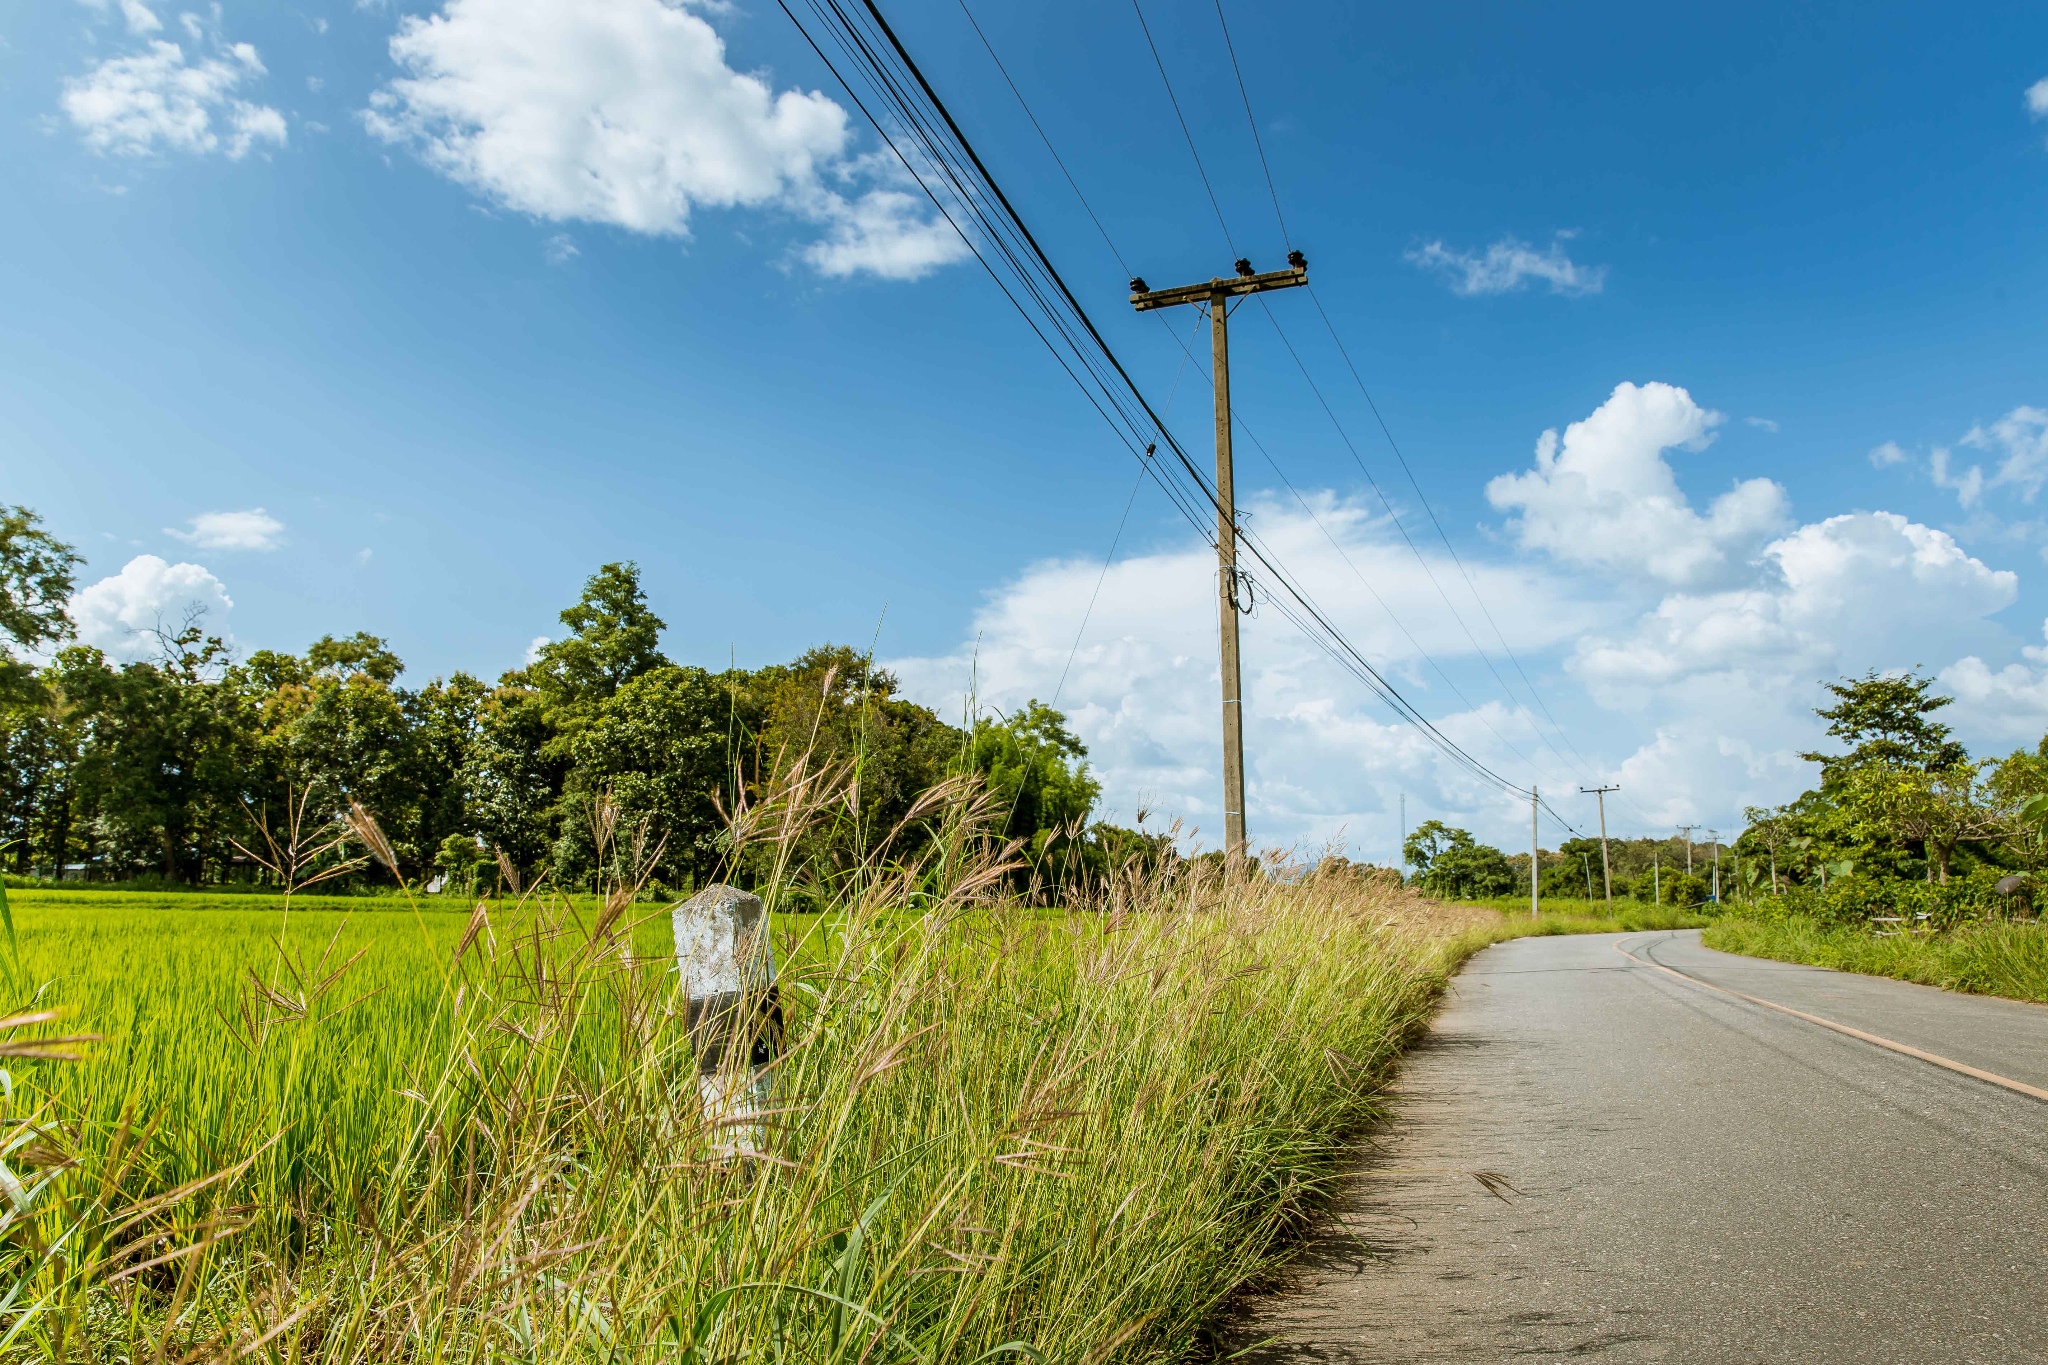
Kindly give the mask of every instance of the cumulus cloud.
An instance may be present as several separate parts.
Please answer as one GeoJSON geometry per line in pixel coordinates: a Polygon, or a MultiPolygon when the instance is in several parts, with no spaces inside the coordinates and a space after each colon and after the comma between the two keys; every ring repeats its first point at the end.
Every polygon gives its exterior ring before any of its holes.
{"type": "Polygon", "coordinates": [[[1950,535],[1891,512],[1843,514],[1801,527],[1764,548],[1756,583],[1741,588],[1705,595],[1671,594],[1620,638],[1590,637],[1580,643],[1567,666],[1612,707],[1642,705],[1652,691],[1703,675],[1739,673],[1774,684],[1874,667],[1948,657],[1985,637],[1983,619],[2011,604],[2018,591],[2017,575],[1989,567],[1965,552],[1950,535]]]}
{"type": "Polygon", "coordinates": [[[1583,266],[1570,260],[1563,243],[1574,234],[1558,233],[1546,250],[1539,250],[1509,235],[1478,252],[1451,249],[1438,239],[1405,253],[1408,262],[1441,273],[1449,280],[1452,292],[1465,296],[1495,295],[1522,289],[1531,279],[1548,282],[1553,293],[1571,295],[1598,293],[1604,287],[1607,266],[1583,266]]]}
{"type": "Polygon", "coordinates": [[[96,646],[118,662],[155,658],[158,649],[157,630],[175,632],[191,620],[205,618],[209,632],[226,636],[225,619],[233,604],[220,580],[200,565],[188,563],[171,564],[154,555],[144,554],[131,559],[118,573],[79,590],[68,604],[81,643],[96,646]]]}
{"type": "Polygon", "coordinates": [[[1698,514],[1679,487],[1665,451],[1704,449],[1723,416],[1696,403],[1685,389],[1657,382],[1640,385],[1625,382],[1590,416],[1567,427],[1561,439],[1555,429],[1544,432],[1537,443],[1535,467],[1523,473],[1499,475],[1486,486],[1493,507],[1517,514],[1510,525],[1520,544],[1573,564],[1644,574],[1668,584],[1691,584],[1710,579],[1738,563],[1788,520],[1788,505],[1783,489],[1762,477],[1740,482],[1698,514]]]}
{"type": "Polygon", "coordinates": [[[1905,462],[1909,456],[1896,442],[1886,441],[1868,452],[1868,460],[1873,467],[1882,468],[1893,466],[1905,462]]]}
{"type": "Polygon", "coordinates": [[[166,528],[167,534],[205,549],[268,551],[278,548],[283,542],[284,524],[259,507],[243,511],[207,512],[191,518],[189,531],[166,528]]]}
{"type": "MultiPolygon", "coordinates": [[[[961,714],[971,684],[978,704],[1008,712],[1031,698],[1057,702],[1084,741],[1110,810],[1127,823],[1143,808],[1186,818],[1212,847],[1221,836],[1214,551],[1190,541],[1126,557],[1104,574],[1099,558],[1043,561],[991,595],[958,653],[890,662],[910,692],[950,717],[961,714]],[[1081,630],[1099,575],[1103,587],[1081,630]]],[[[1322,840],[1344,834],[1357,848],[1393,857],[1399,798],[1448,810],[1501,806],[1500,820],[1526,819],[1399,722],[1273,611],[1261,610],[1243,622],[1250,819],[1260,841],[1322,840]]],[[[1388,522],[1325,492],[1310,500],[1313,513],[1261,497],[1247,499],[1257,531],[1368,658],[1428,707],[1438,726],[1470,751],[1504,767],[1557,763],[1528,708],[1480,691],[1490,684],[1465,632],[1444,608],[1437,583],[1464,588],[1457,566],[1442,558],[1418,561],[1388,522]]],[[[1516,651],[1552,651],[1607,613],[1576,586],[1539,570],[1467,562],[1479,590],[1516,651]]]]}
{"type": "MultiPolygon", "coordinates": [[[[1849,512],[1795,524],[1777,485],[1754,479],[1700,511],[1679,491],[1667,456],[1705,444],[1720,419],[1676,386],[1623,384],[1591,416],[1540,442],[1536,467],[1494,480],[1494,504],[1515,517],[1499,551],[1464,561],[1518,660],[1572,740],[1559,739],[1471,606],[1456,565],[1430,560],[1435,583],[1388,522],[1329,492],[1311,496],[1312,512],[1250,492],[1251,522],[1347,635],[1448,736],[1512,782],[1538,781],[1569,816],[1581,783],[1620,781],[1609,824],[1630,833],[1659,832],[1682,820],[1737,828],[1743,806],[1786,801],[1815,775],[1798,754],[1828,744],[1815,715],[1823,678],[1924,665],[1963,703],[1944,715],[1973,746],[2036,738],[2048,727],[2048,639],[2021,651],[1996,618],[2017,600],[2019,577],[1973,556],[1948,533],[1888,511],[1849,512]],[[1495,657],[1491,668],[1444,605],[1443,584],[1495,657]]],[[[968,696],[1003,711],[1054,694],[1088,747],[1111,817],[1129,822],[1139,809],[1188,819],[1213,847],[1220,823],[1213,557],[1192,540],[1132,555],[1112,567],[1084,632],[1081,625],[1102,564],[1090,557],[1038,563],[991,595],[954,654],[892,663],[913,696],[957,716],[968,696]]],[[[1526,839],[1527,807],[1456,767],[1267,608],[1244,623],[1249,819],[1256,840],[1284,844],[1340,837],[1368,856],[1393,857],[1402,796],[1414,822],[1435,813],[1507,848],[1526,839]]],[[[2004,458],[2009,438],[1989,424],[1982,438],[2004,458]]],[[[2022,417],[2013,438],[2021,449],[2036,429],[2022,417]]]]}
{"type": "Polygon", "coordinates": [[[1939,681],[1958,702],[1958,712],[1968,715],[1975,729],[2005,740],[2036,742],[2048,728],[2048,620],[2043,623],[2044,643],[2024,647],[2019,651],[2025,662],[2013,662],[1995,670],[1976,654],[1963,657],[1939,673],[1939,681]]]}
{"type": "Polygon", "coordinates": [[[363,119],[371,134],[412,149],[425,163],[492,202],[546,221],[606,224],[649,235],[683,237],[697,209],[772,209],[825,226],[826,237],[798,254],[820,272],[914,279],[968,254],[964,241],[869,159],[855,158],[846,110],[819,91],[774,90],[764,78],[729,67],[722,38],[701,14],[671,0],[591,0],[568,6],[549,0],[448,0],[437,14],[404,19],[389,46],[401,74],[373,94],[363,119]]]}
{"type": "Polygon", "coordinates": [[[2026,103],[2030,113],[2035,119],[2048,118],[2048,78],[2044,78],[2028,88],[2025,95],[2026,103]]]}
{"type": "MultiPolygon", "coordinates": [[[[189,14],[181,16],[195,50],[190,54],[179,43],[152,38],[141,51],[105,58],[65,84],[59,104],[88,147],[102,154],[141,156],[161,152],[222,153],[237,161],[259,146],[282,147],[289,137],[284,117],[276,108],[243,98],[240,91],[266,74],[261,58],[252,44],[209,41],[199,17],[189,14]],[[212,47],[212,56],[199,50],[204,43],[212,47]]],[[[120,7],[130,32],[141,36],[161,29],[161,20],[138,0],[124,0],[120,7]]]]}

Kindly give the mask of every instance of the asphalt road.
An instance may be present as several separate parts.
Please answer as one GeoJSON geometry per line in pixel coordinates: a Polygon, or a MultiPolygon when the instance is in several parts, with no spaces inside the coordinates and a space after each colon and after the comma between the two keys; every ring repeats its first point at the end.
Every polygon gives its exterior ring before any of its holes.
{"type": "Polygon", "coordinates": [[[1909,984],[1735,957],[1701,948],[1696,932],[1524,939],[1485,950],[1456,981],[1454,996],[1401,1075],[1395,1120],[1346,1183],[1334,1220],[1305,1249],[1286,1286],[1249,1304],[1227,1342],[1249,1361],[1623,1361],[1824,1363],[2048,1361],[2048,1104],[1629,962],[1615,945],[1700,978],[2038,1087],[2048,1089],[2048,1007],[1956,995],[1909,984]],[[1491,1196],[1475,1174],[1485,1172],[1511,1185],[1491,1196]]]}

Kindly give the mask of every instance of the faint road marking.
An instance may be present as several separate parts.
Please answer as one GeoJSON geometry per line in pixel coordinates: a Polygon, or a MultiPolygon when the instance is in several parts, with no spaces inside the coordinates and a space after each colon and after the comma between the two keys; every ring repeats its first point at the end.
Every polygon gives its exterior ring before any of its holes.
{"type": "Polygon", "coordinates": [[[1612,947],[1631,961],[1712,991],[1797,1018],[1853,1038],[2043,1101],[2048,1101],[2048,1091],[1932,1053],[1777,1003],[1725,988],[1651,959],[1637,957],[1617,941],[1612,947]]]}

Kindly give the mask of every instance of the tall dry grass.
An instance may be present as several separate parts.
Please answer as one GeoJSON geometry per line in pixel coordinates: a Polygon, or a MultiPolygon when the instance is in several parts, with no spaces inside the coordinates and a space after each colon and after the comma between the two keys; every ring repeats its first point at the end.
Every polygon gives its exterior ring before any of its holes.
{"type": "MultiPolygon", "coordinates": [[[[5,1093],[0,1354],[50,1360],[489,1361],[1155,1361],[1182,1357],[1228,1295],[1269,1266],[1377,1105],[1382,1081],[1463,947],[1492,932],[1493,911],[1440,907],[1383,884],[1329,877],[1286,883],[1189,867],[1117,877],[1063,910],[1023,904],[982,796],[964,782],[935,792],[916,817],[937,831],[912,857],[886,837],[858,867],[806,892],[832,908],[783,935],[786,1032],[765,1159],[720,1161],[701,1115],[676,976],[636,894],[631,843],[608,828],[622,873],[594,908],[541,890],[457,920],[387,916],[368,941],[303,911],[261,953],[213,933],[244,961],[209,960],[196,938],[175,976],[213,1009],[175,1008],[179,981],[101,1029],[85,996],[65,1025],[109,1034],[87,1062],[22,1061],[5,1093]]],[[[847,798],[851,776],[797,765],[769,801],[731,813],[735,842],[763,854],[769,904],[808,875],[788,851],[847,798]]],[[[82,944],[24,933],[17,988],[82,944]]]]}

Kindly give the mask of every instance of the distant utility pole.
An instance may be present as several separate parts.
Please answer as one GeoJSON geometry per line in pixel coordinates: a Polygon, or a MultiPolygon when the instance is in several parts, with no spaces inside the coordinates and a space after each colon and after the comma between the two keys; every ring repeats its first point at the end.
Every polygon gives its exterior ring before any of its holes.
{"type": "Polygon", "coordinates": [[[1588,892],[1588,900],[1592,899],[1593,893],[1593,888],[1590,875],[1590,856],[1582,851],[1582,861],[1588,892]]]}
{"type": "Polygon", "coordinates": [[[1686,875],[1692,875],[1692,831],[1699,827],[1695,825],[1679,825],[1675,827],[1684,841],[1686,857],[1686,875]]]}
{"type": "Polygon", "coordinates": [[[1660,867],[1661,853],[1653,847],[1653,904],[1661,905],[1661,871],[1660,867]]]}
{"type": "Polygon", "coordinates": [[[1539,799],[1537,787],[1532,783],[1531,793],[1530,902],[1532,919],[1540,916],[1539,882],[1539,826],[1538,821],[1539,799]]]}
{"type": "Polygon", "coordinates": [[[1405,844],[1406,837],[1405,792],[1400,794],[1399,801],[1399,813],[1400,833],[1399,858],[1401,870],[1405,881],[1408,864],[1406,859],[1405,844]]]}
{"type": "Polygon", "coordinates": [[[1607,835],[1604,816],[1604,797],[1606,793],[1620,790],[1618,785],[1607,785],[1589,789],[1580,787],[1581,794],[1595,794],[1598,800],[1600,831],[1603,860],[1603,879],[1607,907],[1610,915],[1612,911],[1612,892],[1607,835]]]}
{"type": "Polygon", "coordinates": [[[1720,904],[1719,875],[1720,850],[1718,844],[1718,831],[1710,828],[1709,835],[1714,857],[1712,876],[1712,897],[1715,904],[1720,904]]]}
{"type": "Polygon", "coordinates": [[[1256,273],[1247,258],[1236,260],[1234,278],[1215,277],[1207,282],[1151,291],[1141,277],[1130,280],[1130,303],[1139,312],[1186,304],[1207,306],[1212,326],[1212,357],[1215,419],[1218,579],[1222,705],[1225,859],[1234,863],[1243,856],[1246,844],[1242,726],[1242,698],[1238,616],[1244,608],[1237,559],[1238,528],[1235,513],[1227,333],[1228,304],[1231,298],[1307,284],[1307,262],[1300,251],[1289,251],[1287,270],[1256,273]]]}

